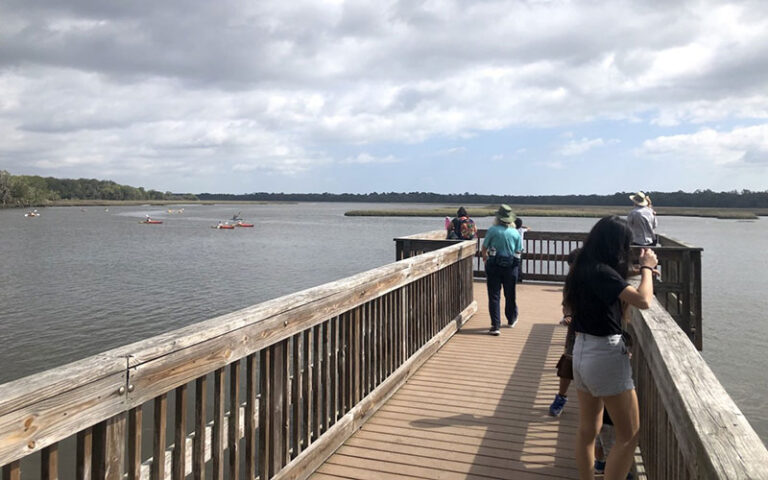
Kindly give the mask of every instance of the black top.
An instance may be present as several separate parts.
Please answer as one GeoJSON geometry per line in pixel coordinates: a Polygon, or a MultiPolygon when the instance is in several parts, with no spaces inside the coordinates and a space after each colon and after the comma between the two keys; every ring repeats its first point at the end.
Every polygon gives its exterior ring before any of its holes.
{"type": "Polygon", "coordinates": [[[572,319],[575,331],[598,336],[607,336],[622,333],[621,323],[622,311],[619,295],[628,285],[627,281],[623,278],[610,266],[603,264],[598,264],[590,267],[578,280],[582,283],[576,287],[586,289],[585,304],[581,307],[581,311],[574,311],[572,319]]]}

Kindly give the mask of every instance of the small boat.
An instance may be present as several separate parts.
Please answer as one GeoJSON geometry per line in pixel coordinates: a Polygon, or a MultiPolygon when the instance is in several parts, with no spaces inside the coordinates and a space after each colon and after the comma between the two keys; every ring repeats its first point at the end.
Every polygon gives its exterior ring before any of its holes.
{"type": "Polygon", "coordinates": [[[149,218],[151,217],[147,217],[147,218],[139,222],[139,223],[144,224],[161,224],[164,222],[160,220],[156,220],[149,218]]]}
{"type": "Polygon", "coordinates": [[[233,225],[236,227],[254,227],[254,224],[245,222],[241,220],[239,221],[238,221],[233,225]]]}
{"type": "Polygon", "coordinates": [[[25,217],[31,218],[34,217],[39,217],[40,215],[37,210],[35,210],[25,213],[25,217]]]}
{"type": "Polygon", "coordinates": [[[212,226],[211,227],[211,228],[218,229],[223,229],[232,230],[236,227],[234,225],[227,223],[219,223],[219,224],[212,226]]]}

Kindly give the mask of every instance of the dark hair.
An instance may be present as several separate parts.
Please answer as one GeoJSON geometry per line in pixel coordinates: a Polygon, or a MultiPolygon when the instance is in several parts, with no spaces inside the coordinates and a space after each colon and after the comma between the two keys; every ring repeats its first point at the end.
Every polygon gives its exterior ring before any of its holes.
{"type": "Polygon", "coordinates": [[[457,210],[457,217],[461,217],[468,216],[466,209],[462,206],[457,210]]]}
{"type": "Polygon", "coordinates": [[[565,301],[571,308],[573,312],[578,313],[588,297],[588,292],[583,288],[585,276],[598,264],[604,264],[616,270],[622,277],[626,277],[628,273],[630,253],[631,232],[625,220],[617,216],[608,216],[601,219],[595,224],[577,255],[567,277],[564,289],[565,293],[565,301]]]}
{"type": "Polygon", "coordinates": [[[568,255],[566,260],[569,267],[573,265],[578,255],[581,250],[581,248],[576,248],[571,251],[568,255]]]}
{"type": "Polygon", "coordinates": [[[523,222],[521,218],[519,217],[517,217],[514,222],[516,228],[519,228],[523,226],[523,222]]]}

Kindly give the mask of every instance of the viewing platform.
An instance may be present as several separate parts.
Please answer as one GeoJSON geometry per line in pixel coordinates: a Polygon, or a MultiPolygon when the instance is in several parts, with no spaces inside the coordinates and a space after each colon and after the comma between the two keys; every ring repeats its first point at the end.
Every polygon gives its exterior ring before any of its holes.
{"type": "MultiPolygon", "coordinates": [[[[487,302],[476,241],[447,241],[439,231],[396,239],[396,262],[330,283],[278,298],[12,382],[0,386],[0,463],[3,480],[38,479],[304,479],[469,478],[516,479],[577,478],[572,454],[579,408],[572,394],[561,418],[548,417],[548,407],[558,387],[555,365],[562,351],[566,328],[558,326],[566,255],[584,241],[585,233],[528,232],[523,263],[526,282],[519,286],[520,322],[497,337],[488,336],[487,302]]],[[[660,261],[663,282],[655,284],[656,299],[648,311],[631,310],[632,361],[640,408],[641,426],[637,468],[648,479],[768,479],[768,451],[697,351],[702,348],[701,250],[664,237],[655,249],[660,261]]]]}

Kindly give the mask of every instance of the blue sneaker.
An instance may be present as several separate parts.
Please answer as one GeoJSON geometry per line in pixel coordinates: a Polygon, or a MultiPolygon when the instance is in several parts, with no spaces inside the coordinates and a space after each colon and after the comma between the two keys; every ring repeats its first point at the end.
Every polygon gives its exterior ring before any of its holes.
{"type": "Polygon", "coordinates": [[[594,463],[594,469],[596,474],[603,474],[605,469],[606,462],[604,461],[598,460],[596,459],[594,463]]]}
{"type": "Polygon", "coordinates": [[[554,417],[558,417],[562,412],[567,401],[567,397],[563,396],[559,394],[556,394],[555,398],[550,406],[549,411],[550,415],[554,417]]]}

